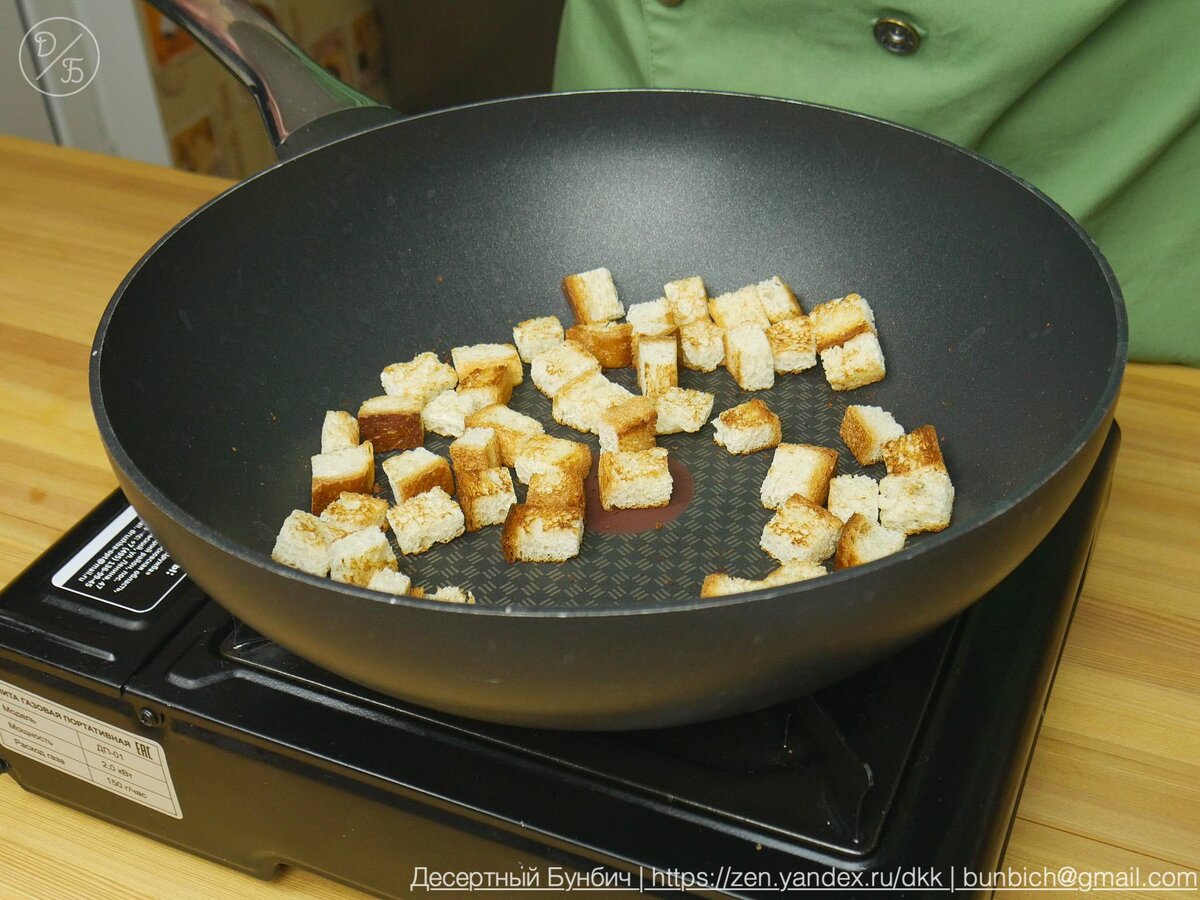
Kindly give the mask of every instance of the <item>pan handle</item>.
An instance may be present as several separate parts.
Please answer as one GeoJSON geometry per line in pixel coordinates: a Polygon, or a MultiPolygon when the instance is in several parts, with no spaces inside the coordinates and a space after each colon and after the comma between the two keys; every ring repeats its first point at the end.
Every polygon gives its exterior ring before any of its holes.
{"type": "Polygon", "coordinates": [[[196,39],[244,85],[256,101],[278,158],[283,160],[310,149],[402,117],[400,113],[382,105],[334,77],[301,50],[286,34],[245,0],[147,0],[196,39]]]}

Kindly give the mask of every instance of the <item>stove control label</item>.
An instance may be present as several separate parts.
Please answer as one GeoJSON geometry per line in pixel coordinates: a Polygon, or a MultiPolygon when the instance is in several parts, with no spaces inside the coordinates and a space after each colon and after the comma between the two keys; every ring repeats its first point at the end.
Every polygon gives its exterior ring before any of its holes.
{"type": "Polygon", "coordinates": [[[0,680],[0,746],[175,818],[183,818],[162,747],[158,743],[84,715],[0,680]]]}
{"type": "Polygon", "coordinates": [[[141,521],[133,508],[129,506],[52,577],[52,584],[60,589],[136,613],[147,613],[153,609],[186,578],[186,572],[174,562],[141,521]]]}

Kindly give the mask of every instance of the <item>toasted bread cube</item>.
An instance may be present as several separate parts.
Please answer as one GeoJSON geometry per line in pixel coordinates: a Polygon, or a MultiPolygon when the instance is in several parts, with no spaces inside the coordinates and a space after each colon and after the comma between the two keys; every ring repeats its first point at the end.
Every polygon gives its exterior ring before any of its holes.
{"type": "Polygon", "coordinates": [[[924,425],[915,429],[910,433],[885,442],[882,447],[882,455],[889,475],[902,475],[928,469],[947,471],[936,430],[932,425],[924,425]]]}
{"type": "Polygon", "coordinates": [[[820,563],[834,554],[842,528],[842,521],[824,508],[799,495],[794,495],[785,502],[765,526],[760,541],[760,547],[781,563],[798,562],[820,563]]]}
{"type": "Polygon", "coordinates": [[[514,464],[519,482],[528,484],[533,474],[554,469],[562,469],[584,479],[592,467],[592,452],[586,444],[542,434],[531,437],[523,443],[516,457],[514,464]]]}
{"type": "Polygon", "coordinates": [[[592,353],[576,341],[567,340],[539,355],[531,363],[531,377],[536,387],[547,397],[554,398],[566,384],[584,375],[601,372],[601,364],[592,353]]]}
{"type": "Polygon", "coordinates": [[[535,357],[561,343],[564,339],[564,330],[558,316],[550,316],[533,318],[521,322],[513,328],[514,339],[521,361],[530,364],[535,357]]]}
{"type": "Polygon", "coordinates": [[[724,411],[713,420],[714,432],[714,442],[736,455],[747,454],[778,446],[782,438],[781,421],[762,400],[756,398],[724,411]]]}
{"type": "Polygon", "coordinates": [[[498,467],[486,469],[468,471],[459,474],[459,498],[467,531],[473,532],[490,525],[503,524],[509,510],[517,501],[512,480],[507,468],[498,467]]]}
{"type": "Polygon", "coordinates": [[[480,368],[492,368],[498,365],[506,367],[510,376],[512,385],[520,385],[524,377],[522,363],[518,352],[514,344],[482,343],[473,345],[454,347],[451,351],[452,361],[460,382],[467,373],[480,368]]]}
{"type": "Polygon", "coordinates": [[[398,395],[384,395],[364,400],[359,409],[357,419],[362,440],[372,442],[376,451],[382,453],[399,449],[407,449],[421,446],[424,441],[424,430],[421,417],[422,405],[414,397],[398,395]]]}
{"type": "Polygon", "coordinates": [[[493,405],[484,408],[468,416],[465,422],[468,428],[486,427],[495,431],[499,444],[502,464],[506,466],[514,465],[517,452],[524,441],[530,436],[544,433],[544,427],[537,420],[502,405],[493,405]]]}
{"type": "Polygon", "coordinates": [[[458,503],[439,486],[408,499],[391,508],[388,512],[388,519],[402,554],[409,555],[423,553],[430,549],[434,544],[447,542],[463,534],[465,525],[463,512],[458,503]]]}
{"type": "Polygon", "coordinates": [[[449,452],[454,472],[458,476],[467,471],[491,468],[502,465],[499,441],[494,429],[486,427],[466,428],[461,437],[451,443],[449,452]]]}
{"type": "Polygon", "coordinates": [[[468,415],[490,405],[507,405],[512,396],[513,386],[510,370],[504,364],[496,364],[468,369],[460,378],[457,390],[457,394],[468,415]]]}
{"type": "Polygon", "coordinates": [[[525,505],[532,507],[547,506],[572,509],[582,517],[586,510],[586,496],[583,477],[559,467],[547,470],[536,472],[529,479],[525,505]]]}
{"type": "Polygon", "coordinates": [[[771,323],[761,303],[756,285],[749,285],[736,291],[720,295],[709,301],[709,312],[713,321],[723,329],[729,330],[745,324],[754,324],[765,330],[771,323]]]}
{"type": "Polygon", "coordinates": [[[859,463],[865,466],[883,461],[883,444],[904,435],[904,430],[890,413],[877,406],[849,405],[845,411],[839,432],[841,438],[859,463]]]}
{"type": "Polygon", "coordinates": [[[596,371],[576,379],[561,389],[552,401],[552,415],[556,422],[583,432],[593,432],[597,429],[600,416],[608,408],[633,396],[627,389],[610,381],[596,371]]]}
{"type": "Polygon", "coordinates": [[[706,288],[700,276],[692,276],[667,283],[664,287],[664,295],[668,310],[674,323],[680,327],[693,322],[709,320],[708,304],[709,300],[706,288]]]}
{"type": "Polygon", "coordinates": [[[321,522],[341,532],[340,536],[369,527],[387,528],[386,515],[389,503],[384,499],[361,493],[342,492],[338,498],[327,505],[320,515],[321,522]]]}
{"type": "Polygon", "coordinates": [[[773,586],[793,583],[804,580],[809,580],[829,573],[823,565],[802,561],[797,561],[783,564],[764,578],[763,583],[768,586],[773,586]]]}
{"type": "Polygon", "coordinates": [[[770,322],[774,324],[803,314],[802,309],[792,289],[778,275],[760,282],[756,286],[760,302],[770,322]]]}
{"type": "Polygon", "coordinates": [[[401,596],[407,595],[411,588],[411,580],[409,576],[399,571],[388,568],[383,568],[375,572],[366,586],[370,589],[394,595],[401,596]]]}
{"type": "Polygon", "coordinates": [[[460,437],[465,429],[465,419],[471,410],[467,402],[463,400],[455,390],[446,390],[429,401],[421,411],[421,422],[424,430],[448,437],[460,437]]]}
{"type": "Polygon", "coordinates": [[[863,475],[841,475],[832,479],[829,485],[827,508],[843,522],[848,522],[852,515],[858,513],[874,522],[878,520],[879,504],[879,484],[873,478],[863,475]]]}
{"type": "Polygon", "coordinates": [[[798,494],[815,503],[824,505],[828,495],[830,483],[837,466],[838,452],[830,448],[804,444],[780,443],[776,449],[771,465],[761,487],[760,500],[765,508],[778,509],[792,496],[798,494]]]}
{"type": "Polygon", "coordinates": [[[605,510],[658,508],[669,505],[673,490],[673,479],[669,471],[667,450],[663,447],[637,451],[601,452],[598,477],[601,505],[605,510]]]}
{"type": "Polygon", "coordinates": [[[563,291],[576,316],[576,321],[584,323],[610,321],[621,318],[626,311],[619,299],[610,271],[604,267],[569,276],[563,279],[562,285],[563,291]]]}
{"type": "Polygon", "coordinates": [[[398,565],[396,557],[383,531],[375,526],[352,533],[333,542],[330,546],[330,576],[335,581],[366,587],[376,573],[383,569],[397,569],[398,565]]]}
{"type": "Polygon", "coordinates": [[[603,369],[626,368],[632,365],[632,341],[633,327],[628,322],[581,323],[570,327],[566,333],[567,339],[575,342],[586,348],[598,361],[603,369]]]}
{"type": "Polygon", "coordinates": [[[781,566],[760,580],[753,580],[740,578],[723,573],[714,573],[705,577],[701,590],[700,597],[714,597],[734,594],[811,579],[828,573],[824,566],[805,562],[792,562],[781,566]]]}
{"type": "Polygon", "coordinates": [[[806,370],[815,366],[817,362],[816,346],[810,320],[804,316],[797,316],[779,321],[766,330],[766,334],[771,350],[775,372],[779,374],[796,373],[806,370]]]}
{"type": "Polygon", "coordinates": [[[311,488],[311,510],[314,515],[318,515],[344,492],[373,494],[375,481],[374,448],[369,440],[358,446],[316,455],[311,458],[312,473],[311,488]]]}
{"type": "Polygon", "coordinates": [[[810,314],[818,350],[822,351],[834,346],[841,345],[857,336],[876,331],[874,314],[866,300],[856,293],[851,293],[844,297],[828,301],[813,308],[810,314]]]}
{"type": "Polygon", "coordinates": [[[880,522],[884,527],[907,534],[942,531],[947,527],[951,518],[955,491],[949,476],[943,469],[927,468],[906,474],[885,476],[880,482],[880,522]]]}
{"type": "Polygon", "coordinates": [[[433,352],[424,352],[416,356],[410,361],[387,366],[381,373],[381,383],[386,394],[394,396],[415,396],[423,404],[444,391],[455,387],[458,379],[457,372],[450,366],[440,361],[433,352]]]}
{"type": "Polygon", "coordinates": [[[383,461],[382,467],[391,487],[396,503],[401,502],[437,487],[452,495],[455,489],[449,462],[425,448],[421,447],[398,454],[383,461]]]}
{"type": "Polygon", "coordinates": [[[657,412],[655,402],[647,398],[635,396],[606,410],[600,417],[597,432],[601,449],[605,451],[644,450],[656,446],[657,412]]]}
{"type": "Polygon", "coordinates": [[[855,511],[847,520],[838,543],[835,557],[834,568],[840,569],[867,563],[900,551],[904,547],[905,535],[903,531],[895,531],[880,525],[873,519],[855,511]]]}
{"type": "Polygon", "coordinates": [[[886,374],[886,368],[882,350],[876,335],[868,332],[859,335],[839,346],[834,346],[820,352],[820,356],[828,382],[833,390],[850,390],[883,380],[886,374]]]}
{"type": "Polygon", "coordinates": [[[327,411],[324,418],[321,435],[321,453],[325,453],[356,446],[360,443],[359,426],[355,417],[344,411],[327,411]]]}
{"type": "Polygon", "coordinates": [[[679,345],[680,359],[684,367],[691,370],[703,372],[712,372],[725,361],[724,331],[706,318],[682,325],[679,330],[679,345]]]}
{"type": "Polygon", "coordinates": [[[584,531],[584,517],[581,511],[567,507],[519,505],[511,507],[504,524],[501,543],[503,555],[508,562],[562,562],[579,555],[584,531]]]}
{"type": "Polygon", "coordinates": [[[474,595],[468,590],[459,586],[446,585],[439,588],[431,593],[424,593],[425,598],[443,602],[474,605],[476,601],[474,595]]]}
{"type": "Polygon", "coordinates": [[[639,339],[636,364],[637,380],[640,391],[645,397],[657,397],[669,388],[678,385],[678,347],[676,338],[673,334],[659,337],[646,336],[639,339]]]}
{"type": "Polygon", "coordinates": [[[724,332],[725,365],[739,387],[748,391],[768,389],[774,386],[775,377],[774,360],[771,348],[764,329],[755,324],[744,324],[724,332]]]}
{"type": "Polygon", "coordinates": [[[656,423],[656,434],[696,433],[707,423],[715,398],[713,394],[697,390],[671,387],[653,399],[657,414],[656,423]]]}
{"type": "Polygon", "coordinates": [[[627,320],[636,334],[649,336],[659,336],[673,332],[677,326],[665,298],[659,298],[655,300],[630,305],[627,312],[627,320]]]}
{"type": "Polygon", "coordinates": [[[286,518],[278,534],[271,556],[274,561],[310,574],[322,577],[329,575],[330,557],[329,542],[318,518],[307,512],[295,510],[286,518]]]}

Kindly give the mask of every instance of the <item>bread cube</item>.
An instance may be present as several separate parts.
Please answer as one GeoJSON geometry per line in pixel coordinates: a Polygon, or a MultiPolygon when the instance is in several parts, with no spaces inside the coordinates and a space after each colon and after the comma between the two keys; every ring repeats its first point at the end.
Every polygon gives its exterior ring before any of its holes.
{"type": "Polygon", "coordinates": [[[567,339],[576,342],[588,350],[597,360],[603,369],[626,368],[632,365],[632,347],[631,343],[633,328],[627,321],[579,324],[569,327],[566,333],[567,339]]]}
{"type": "Polygon", "coordinates": [[[832,389],[840,391],[853,389],[883,380],[887,372],[881,347],[875,334],[869,332],[858,335],[840,346],[834,346],[819,352],[826,378],[832,389]]]}
{"type": "Polygon", "coordinates": [[[455,390],[446,390],[430,400],[421,411],[421,422],[424,430],[448,437],[460,437],[465,429],[465,417],[472,411],[467,402],[463,400],[455,390]]]}
{"type": "Polygon", "coordinates": [[[422,404],[413,397],[401,395],[381,395],[364,401],[359,408],[357,419],[361,438],[372,443],[376,451],[380,453],[422,446],[424,439],[424,430],[421,418],[422,404]]]}
{"type": "Polygon", "coordinates": [[[866,300],[856,293],[851,293],[841,298],[829,301],[814,307],[810,314],[818,350],[822,351],[831,347],[844,344],[856,336],[876,331],[874,314],[866,300]]]}
{"type": "Polygon", "coordinates": [[[865,466],[881,462],[883,458],[883,445],[889,441],[904,435],[904,430],[890,413],[877,406],[849,405],[845,411],[839,431],[840,437],[860,464],[865,466]]]}
{"type": "Polygon", "coordinates": [[[936,430],[932,425],[923,425],[906,434],[885,442],[882,447],[881,452],[889,475],[903,475],[927,469],[947,471],[936,430]]]}
{"type": "Polygon", "coordinates": [[[465,519],[459,504],[439,486],[403,501],[388,511],[388,519],[402,554],[411,555],[426,552],[436,543],[448,542],[464,533],[465,519]]]}
{"type": "Polygon", "coordinates": [[[778,446],[782,438],[781,421],[762,400],[756,398],[724,411],[713,420],[714,432],[714,442],[736,455],[747,454],[778,446]]]}
{"type": "Polygon", "coordinates": [[[592,353],[576,341],[567,340],[536,357],[531,364],[531,377],[535,385],[546,397],[553,398],[568,383],[584,375],[601,372],[601,364],[592,353]]]}
{"type": "Polygon", "coordinates": [[[654,448],[640,451],[601,452],[598,477],[601,506],[606,510],[658,508],[669,504],[673,490],[673,481],[668,464],[668,451],[664,448],[654,448]]]}
{"type": "Polygon", "coordinates": [[[606,410],[600,417],[597,430],[601,451],[644,450],[656,446],[656,428],[658,416],[655,403],[648,398],[635,396],[606,410]]]}
{"type": "Polygon", "coordinates": [[[774,324],[803,314],[801,307],[792,289],[778,275],[760,282],[756,286],[760,302],[770,323],[774,324]]]}
{"type": "Polygon", "coordinates": [[[659,298],[655,300],[630,305],[627,312],[627,320],[636,334],[649,336],[660,336],[673,332],[677,327],[665,298],[659,298]]]}
{"type": "Polygon", "coordinates": [[[835,557],[834,568],[841,569],[867,563],[899,551],[904,548],[905,534],[901,531],[895,531],[880,525],[873,519],[855,511],[847,520],[838,543],[835,557]]]}
{"type": "Polygon", "coordinates": [[[530,437],[521,445],[514,462],[517,477],[520,482],[528,484],[533,474],[554,469],[562,469],[584,479],[590,471],[592,463],[592,452],[586,444],[542,434],[530,437]]]}
{"type": "Polygon", "coordinates": [[[425,598],[444,602],[474,605],[476,601],[474,595],[464,587],[447,585],[439,588],[431,593],[424,593],[425,598]]]}
{"type": "Polygon", "coordinates": [[[375,526],[352,533],[330,544],[330,576],[334,581],[366,587],[376,573],[383,569],[398,569],[396,557],[383,531],[375,526]]]}
{"type": "Polygon", "coordinates": [[[949,476],[943,469],[927,468],[905,474],[884,476],[879,485],[880,524],[887,528],[907,534],[942,531],[947,527],[951,518],[955,491],[949,476]]]}
{"type": "Polygon", "coordinates": [[[463,512],[466,531],[473,532],[490,525],[503,524],[509,510],[517,501],[512,480],[507,467],[494,468],[466,471],[459,475],[459,501],[463,512]]]}
{"type": "Polygon", "coordinates": [[[532,507],[545,506],[565,508],[573,510],[582,518],[586,512],[586,494],[583,478],[572,472],[559,468],[548,470],[536,472],[530,477],[525,505],[532,507]]]}
{"type": "Polygon", "coordinates": [[[809,580],[829,573],[823,565],[802,561],[798,561],[784,564],[770,573],[762,581],[767,586],[773,586],[793,583],[804,580],[809,580]]]}
{"type": "Polygon", "coordinates": [[[677,280],[664,285],[664,295],[671,318],[676,325],[681,327],[692,322],[705,321],[709,319],[707,290],[700,276],[693,276],[677,280]]]}
{"type": "Polygon", "coordinates": [[[781,563],[798,562],[819,563],[833,555],[844,523],[829,511],[799,495],[794,495],[788,499],[765,526],[760,541],[760,547],[781,563]]]}
{"type": "Polygon", "coordinates": [[[703,372],[712,372],[725,361],[724,331],[706,318],[682,325],[679,330],[679,347],[680,359],[684,367],[691,370],[703,372]]]}
{"type": "Polygon", "coordinates": [[[721,295],[709,301],[709,312],[713,321],[723,329],[729,330],[745,324],[754,324],[764,330],[772,324],[761,304],[757,285],[750,285],[735,291],[721,295]]]}
{"type": "Polygon", "coordinates": [[[748,391],[769,389],[774,386],[775,376],[774,360],[771,348],[764,329],[755,324],[744,324],[724,332],[725,365],[739,387],[748,391]]]}
{"type": "Polygon", "coordinates": [[[452,389],[456,386],[458,378],[454,368],[440,361],[433,352],[424,352],[416,356],[410,361],[387,366],[381,373],[381,383],[386,394],[394,396],[413,396],[418,398],[422,405],[445,390],[452,389]]]}
{"type": "Polygon", "coordinates": [[[582,512],[566,507],[519,505],[511,507],[504,524],[501,542],[502,551],[508,563],[523,562],[563,562],[579,554],[584,532],[584,518],[582,512]]]}
{"type": "Polygon", "coordinates": [[[389,503],[384,499],[361,493],[342,492],[338,498],[327,505],[320,515],[321,522],[341,532],[340,536],[369,527],[387,528],[386,515],[389,503]]]}
{"type": "Polygon", "coordinates": [[[452,361],[460,382],[467,373],[477,369],[504,366],[508,371],[512,385],[519,385],[523,380],[523,369],[521,360],[516,347],[512,344],[483,343],[473,345],[454,347],[451,351],[452,361]]]}
{"type": "Polygon", "coordinates": [[[490,405],[507,405],[511,398],[513,390],[513,382],[511,378],[511,370],[502,364],[496,364],[468,369],[460,378],[457,393],[461,403],[468,415],[490,405]]]}
{"type": "Polygon", "coordinates": [[[817,354],[815,340],[810,321],[805,315],[780,320],[765,331],[771,350],[775,372],[779,374],[797,373],[813,367],[817,364],[817,354]]]}
{"type": "Polygon", "coordinates": [[[271,556],[274,561],[319,577],[328,575],[330,567],[330,557],[329,542],[317,517],[301,510],[295,510],[286,518],[278,534],[271,556]]]}
{"type": "Polygon", "coordinates": [[[874,522],[878,520],[879,504],[879,484],[874,479],[864,475],[841,475],[832,479],[829,485],[827,508],[843,522],[848,522],[852,515],[858,513],[874,522]]]}
{"type": "Polygon", "coordinates": [[[763,506],[770,509],[779,509],[792,496],[798,494],[817,504],[824,505],[828,495],[830,483],[837,466],[838,454],[836,450],[816,445],[780,443],[776,450],[770,467],[761,487],[760,499],[763,506]]]}
{"type": "Polygon", "coordinates": [[[713,394],[697,390],[671,387],[653,399],[657,414],[656,434],[696,433],[707,423],[715,398],[713,394]]]}
{"type": "Polygon", "coordinates": [[[395,455],[384,460],[382,467],[391,487],[396,503],[401,503],[410,498],[438,487],[452,495],[455,489],[450,467],[447,460],[422,447],[395,455]]]}
{"type": "Polygon", "coordinates": [[[521,322],[513,329],[514,339],[521,361],[530,364],[535,357],[561,343],[564,339],[564,329],[557,316],[547,316],[529,319],[521,322]]]}
{"type": "Polygon", "coordinates": [[[357,446],[360,441],[359,429],[357,419],[346,411],[327,411],[324,418],[321,435],[321,453],[326,453],[341,449],[357,446]]]}
{"type": "Polygon", "coordinates": [[[621,318],[626,311],[619,299],[610,271],[604,267],[568,276],[562,280],[562,289],[575,314],[576,321],[583,323],[608,321],[621,318]]]}
{"type": "Polygon", "coordinates": [[[678,385],[678,349],[676,337],[672,334],[659,337],[646,336],[639,339],[637,345],[636,369],[638,386],[643,396],[656,397],[669,388],[678,385]]]}
{"type": "Polygon", "coordinates": [[[458,476],[467,471],[491,468],[502,465],[499,440],[494,429],[486,427],[465,428],[461,437],[451,443],[449,452],[454,472],[458,476]]]}
{"type": "Polygon", "coordinates": [[[793,562],[781,566],[761,580],[753,580],[740,578],[723,573],[716,573],[706,576],[702,585],[700,597],[705,598],[729,595],[806,580],[828,574],[824,566],[803,562],[793,562]]]}
{"type": "Polygon", "coordinates": [[[596,371],[576,379],[562,388],[554,398],[552,404],[552,416],[557,423],[585,432],[593,432],[597,429],[600,416],[608,408],[633,396],[627,389],[610,381],[596,371]]]}
{"type": "Polygon", "coordinates": [[[373,444],[367,440],[362,445],[311,456],[312,477],[311,482],[311,510],[314,515],[318,515],[344,492],[370,494],[374,492],[375,473],[373,444]]]}
{"type": "Polygon", "coordinates": [[[491,405],[467,416],[466,423],[467,428],[485,427],[495,431],[499,444],[502,464],[506,466],[514,465],[517,452],[524,440],[531,436],[544,433],[544,427],[537,420],[502,405],[491,405]]]}
{"type": "Polygon", "coordinates": [[[403,596],[408,594],[411,588],[411,580],[409,576],[399,571],[388,568],[384,568],[376,571],[366,586],[370,589],[394,595],[403,596]]]}

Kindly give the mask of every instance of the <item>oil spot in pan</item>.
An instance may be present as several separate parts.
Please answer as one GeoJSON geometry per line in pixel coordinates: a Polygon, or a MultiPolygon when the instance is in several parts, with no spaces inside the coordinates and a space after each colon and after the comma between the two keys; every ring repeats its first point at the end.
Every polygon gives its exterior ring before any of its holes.
{"type": "Polygon", "coordinates": [[[605,510],[600,503],[597,462],[585,482],[586,502],[586,530],[600,533],[619,534],[637,533],[659,529],[678,518],[686,509],[695,495],[694,479],[684,465],[675,458],[669,458],[668,465],[673,481],[673,489],[670,502],[667,506],[653,509],[605,510]]]}

